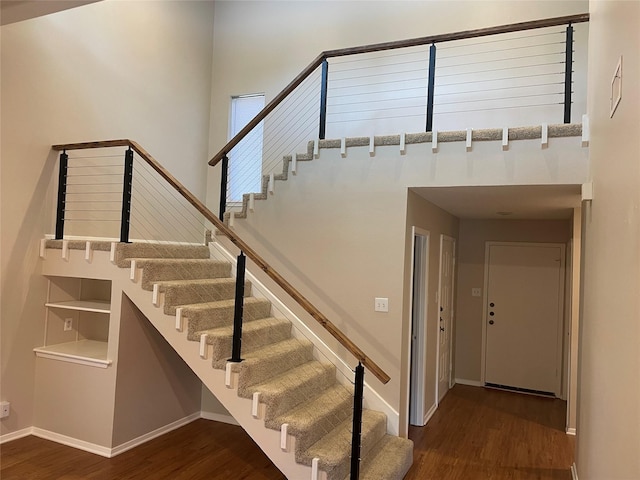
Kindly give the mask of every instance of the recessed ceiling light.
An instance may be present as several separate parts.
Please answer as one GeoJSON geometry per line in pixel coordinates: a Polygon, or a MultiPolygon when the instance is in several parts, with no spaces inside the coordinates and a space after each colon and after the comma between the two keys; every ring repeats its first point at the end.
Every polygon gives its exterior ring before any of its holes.
{"type": "Polygon", "coordinates": [[[499,211],[498,210],[497,215],[506,216],[513,214],[513,212],[509,211],[499,211]]]}

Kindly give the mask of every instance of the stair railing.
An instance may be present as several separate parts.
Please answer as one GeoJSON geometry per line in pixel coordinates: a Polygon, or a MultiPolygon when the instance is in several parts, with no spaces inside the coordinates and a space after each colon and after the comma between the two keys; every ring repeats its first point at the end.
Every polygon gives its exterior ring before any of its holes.
{"type": "MultiPolygon", "coordinates": [[[[385,384],[390,380],[389,376],[306,298],[281,275],[275,270],[250,246],[225,224],[166,169],[135,141],[127,139],[54,145],[51,149],[62,152],[65,156],[67,151],[122,146],[128,147],[135,152],[192,206],[219,230],[221,234],[226,236],[247,257],[253,261],[258,268],[264,272],[322,326],[365,367],[371,371],[375,377],[385,384]]],[[[56,215],[64,221],[64,210],[56,215]]]]}
{"type": "MultiPolygon", "coordinates": [[[[558,105],[562,110],[562,121],[570,124],[571,116],[574,50],[573,24],[588,22],[590,14],[587,13],[478,29],[327,51],[321,53],[275,97],[208,162],[213,167],[222,161],[221,189],[219,218],[223,219],[228,208],[237,206],[240,199],[238,193],[228,197],[227,186],[232,178],[235,183],[242,174],[240,164],[248,156],[257,155],[262,157],[262,173],[267,179],[271,190],[275,169],[288,155],[295,175],[295,152],[310,139],[324,140],[326,135],[328,119],[342,116],[346,126],[356,122],[344,111],[328,112],[329,107],[341,109],[346,103],[327,105],[335,90],[346,89],[347,102],[358,104],[363,111],[375,110],[373,104],[377,102],[384,105],[381,110],[393,110],[393,115],[401,115],[400,101],[384,99],[391,90],[381,92],[382,100],[373,100],[368,93],[356,93],[364,99],[352,102],[348,96],[353,95],[352,84],[359,81],[368,82],[365,72],[370,65],[380,69],[379,63],[389,62],[391,70],[371,70],[371,76],[383,76],[392,90],[402,83],[400,90],[411,90],[410,98],[422,98],[409,106],[416,115],[426,119],[425,128],[427,132],[434,130],[434,115],[450,115],[457,111],[435,111],[442,106],[456,109],[459,104],[478,104],[479,108],[466,111],[486,111],[488,100],[506,100],[519,103],[499,106],[503,110],[558,105]],[[438,53],[438,62],[456,57],[463,58],[458,64],[436,65],[437,46],[458,49],[457,41],[567,25],[565,31],[535,33],[532,37],[541,37],[542,47],[534,52],[528,50],[519,57],[511,59],[519,62],[504,68],[505,53],[499,49],[493,52],[491,63],[484,60],[480,61],[471,54],[458,54],[448,57],[438,53]],[[467,73],[463,83],[494,82],[491,89],[484,84],[476,90],[455,92],[457,83],[447,83],[442,80],[461,77],[458,67],[474,63],[482,64],[481,72],[497,70],[521,72],[516,75],[482,81],[479,75],[467,73]],[[404,57],[395,64],[388,57],[360,58],[369,54],[381,52],[395,52],[404,57]],[[410,63],[409,71],[418,73],[402,76],[392,71],[410,63]],[[521,85],[522,78],[545,78],[543,83],[521,85]],[[352,74],[348,88],[334,85],[344,80],[340,74],[352,74]],[[498,99],[488,96],[487,91],[497,92],[503,90],[509,93],[498,99]],[[538,99],[533,104],[521,106],[521,98],[538,99]],[[436,103],[436,85],[446,101],[436,103]],[[286,136],[295,136],[295,140],[282,140],[282,130],[286,130],[286,136]],[[265,130],[258,135],[251,135],[258,127],[265,130]],[[354,63],[362,61],[364,66],[346,64],[350,61],[354,63]],[[521,90],[531,87],[536,90],[521,90]]],[[[246,185],[238,185],[245,195],[262,193],[246,185]]]]}
{"type": "Polygon", "coordinates": [[[54,145],[51,149],[61,152],[55,238],[60,240],[64,239],[64,227],[67,210],[68,151],[117,147],[126,147],[123,177],[121,218],[120,220],[121,242],[129,242],[133,165],[133,152],[135,152],[182,197],[216,228],[240,249],[236,270],[236,287],[234,317],[234,329],[230,362],[242,362],[241,353],[245,267],[246,257],[250,259],[290,296],[344,347],[359,361],[355,370],[354,391],[354,405],[352,439],[351,479],[358,480],[359,473],[364,380],[364,371],[365,367],[385,385],[391,378],[306,298],[264,260],[260,255],[229,228],[167,170],[136,142],[128,139],[115,140],[54,145]]]}

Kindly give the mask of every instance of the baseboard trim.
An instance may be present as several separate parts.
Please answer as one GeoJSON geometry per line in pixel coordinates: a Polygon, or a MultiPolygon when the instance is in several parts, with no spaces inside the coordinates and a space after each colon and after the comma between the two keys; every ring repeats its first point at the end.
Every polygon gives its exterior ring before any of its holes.
{"type": "Polygon", "coordinates": [[[32,432],[34,436],[48,440],[71,447],[99,455],[107,458],[111,457],[111,448],[84,441],[71,437],[36,427],[33,427],[32,432]]]}
{"type": "Polygon", "coordinates": [[[36,427],[25,429],[28,432],[21,436],[25,436],[29,434],[64,445],[108,458],[113,457],[145,443],[153,439],[170,432],[202,417],[199,411],[194,413],[124,443],[112,448],[88,442],[47,430],[36,427]]]}
{"type": "Polygon", "coordinates": [[[14,440],[28,436],[33,434],[33,427],[28,427],[23,429],[8,433],[0,436],[0,445],[14,440]]]}
{"type": "Polygon", "coordinates": [[[226,415],[217,413],[201,411],[201,418],[222,423],[239,426],[241,425],[236,421],[234,417],[230,415],[226,415]]]}
{"type": "Polygon", "coordinates": [[[578,480],[577,466],[576,466],[575,462],[571,465],[571,469],[572,479],[574,480],[578,480]]]}
{"type": "Polygon", "coordinates": [[[133,439],[111,449],[110,450],[110,457],[116,456],[151,440],[172,431],[196,420],[202,417],[199,411],[164,426],[133,439]]]}
{"type": "Polygon", "coordinates": [[[479,381],[469,380],[467,379],[455,378],[455,383],[458,384],[472,386],[480,387],[484,387],[484,383],[479,381]]]}
{"type": "Polygon", "coordinates": [[[576,428],[567,427],[566,430],[566,434],[569,435],[576,436],[576,428]]]}

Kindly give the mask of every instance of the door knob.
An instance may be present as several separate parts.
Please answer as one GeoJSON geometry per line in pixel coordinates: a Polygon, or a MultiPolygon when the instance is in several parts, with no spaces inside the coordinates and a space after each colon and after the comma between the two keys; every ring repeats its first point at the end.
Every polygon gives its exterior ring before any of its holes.
{"type": "Polygon", "coordinates": [[[490,305],[490,307],[494,307],[496,305],[492,302],[488,305],[490,305]]]}
{"type": "Polygon", "coordinates": [[[440,331],[443,332],[445,331],[445,328],[444,327],[440,327],[440,331]]]}
{"type": "Polygon", "coordinates": [[[495,324],[494,323],[494,320],[490,320],[489,323],[491,325],[495,324]]]}

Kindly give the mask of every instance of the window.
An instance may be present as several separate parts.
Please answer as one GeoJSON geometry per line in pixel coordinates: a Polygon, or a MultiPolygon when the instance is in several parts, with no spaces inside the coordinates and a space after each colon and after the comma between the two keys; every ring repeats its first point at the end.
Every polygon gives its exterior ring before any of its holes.
{"type": "MultiPolygon", "coordinates": [[[[229,155],[229,170],[227,196],[227,202],[242,202],[242,195],[246,193],[257,193],[261,191],[263,136],[263,124],[259,123],[238,145],[232,149],[229,155]]],[[[231,113],[229,139],[233,138],[244,127],[264,108],[265,98],[263,94],[254,94],[231,97],[231,113]]]]}

